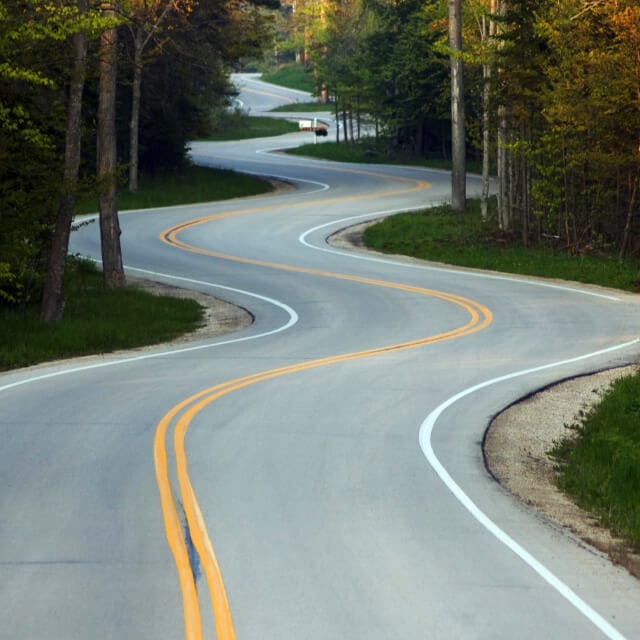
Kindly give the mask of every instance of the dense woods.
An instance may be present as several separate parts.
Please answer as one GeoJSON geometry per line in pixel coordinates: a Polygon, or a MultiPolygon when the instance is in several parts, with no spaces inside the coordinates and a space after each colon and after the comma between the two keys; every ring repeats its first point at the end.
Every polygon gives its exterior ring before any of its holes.
{"type": "MultiPolygon", "coordinates": [[[[243,60],[261,57],[264,50],[305,65],[314,79],[319,98],[331,100],[341,124],[338,141],[349,144],[367,135],[386,141],[390,150],[418,157],[452,157],[452,135],[464,135],[463,154],[483,161],[486,186],[491,174],[502,234],[527,244],[546,243],[575,255],[593,251],[638,258],[640,249],[640,7],[635,0],[287,0],[282,1],[200,0],[0,0],[0,304],[27,304],[44,298],[43,315],[52,321],[61,315],[60,273],[74,204],[88,189],[100,192],[107,211],[115,183],[136,190],[139,172],[167,170],[184,161],[186,140],[206,132],[211,109],[226,105],[231,92],[227,74],[243,60]],[[461,48],[451,36],[451,21],[460,7],[461,48]],[[465,118],[452,130],[452,99],[458,99],[465,118]],[[118,141],[110,161],[103,165],[109,142],[118,141]],[[452,70],[462,67],[459,84],[452,83],[452,70]],[[106,101],[109,86],[116,86],[111,108],[106,101]]],[[[118,236],[117,215],[110,222],[114,243],[118,236]]]]}
{"type": "Polygon", "coordinates": [[[288,48],[297,59],[307,61],[319,88],[335,100],[343,124],[343,142],[352,141],[363,131],[364,113],[389,145],[419,157],[451,155],[451,111],[450,58],[454,55],[462,62],[467,153],[478,159],[485,158],[487,171],[497,177],[499,225],[506,234],[515,234],[523,243],[548,242],[575,254],[587,251],[614,251],[620,256],[637,256],[640,249],[640,222],[638,218],[640,163],[640,7],[635,0],[468,0],[358,0],[342,1],[296,0],[289,3],[289,28],[278,48],[281,53],[288,48]],[[462,7],[462,51],[454,52],[448,29],[453,4],[462,7]]]}
{"type": "Polygon", "coordinates": [[[213,108],[226,106],[233,91],[228,81],[231,68],[242,58],[261,56],[264,48],[272,42],[272,10],[278,4],[267,0],[248,2],[237,0],[110,0],[0,0],[0,305],[22,305],[43,302],[43,317],[52,322],[60,318],[63,308],[61,289],[71,221],[76,202],[91,192],[99,194],[105,283],[108,287],[123,284],[115,194],[116,187],[137,189],[138,173],[170,170],[185,162],[187,141],[206,131],[213,108]]]}

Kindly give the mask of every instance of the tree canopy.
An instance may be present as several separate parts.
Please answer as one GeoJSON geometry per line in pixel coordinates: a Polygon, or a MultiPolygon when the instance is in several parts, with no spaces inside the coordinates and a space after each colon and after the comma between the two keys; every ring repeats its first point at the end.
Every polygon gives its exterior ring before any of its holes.
{"type": "MultiPolygon", "coordinates": [[[[497,176],[500,226],[504,232],[518,235],[525,242],[550,242],[571,252],[615,250],[621,256],[640,253],[640,222],[638,218],[640,175],[640,7],[635,0],[596,1],[590,0],[474,0],[462,3],[462,49],[457,55],[463,62],[466,139],[467,152],[476,158],[485,153],[487,167],[497,176]]],[[[319,87],[328,88],[342,113],[347,142],[354,110],[359,122],[365,112],[376,124],[376,131],[393,145],[419,156],[450,156],[450,85],[448,63],[451,50],[447,43],[447,0],[297,0],[289,15],[292,36],[283,42],[302,49],[319,87]]]]}
{"type": "Polygon", "coordinates": [[[186,160],[187,141],[206,131],[212,108],[227,103],[233,91],[227,79],[233,67],[242,57],[259,57],[271,41],[273,0],[246,2],[239,0],[127,0],[109,3],[112,13],[101,12],[101,3],[90,1],[82,11],[83,0],[0,0],[0,305],[21,305],[35,303],[41,297],[62,201],[73,203],[88,191],[103,189],[106,178],[96,181],[96,126],[99,109],[99,44],[101,35],[111,28],[117,35],[115,69],[115,134],[109,133],[107,138],[117,140],[116,164],[109,179],[120,183],[130,163],[146,171],[171,170],[186,160]],[[78,78],[77,49],[74,38],[82,33],[87,39],[87,51],[82,63],[81,117],[75,126],[79,129],[79,166],[77,180],[69,181],[65,176],[65,151],[68,146],[69,115],[78,78]],[[131,134],[134,105],[136,109],[136,136],[131,134]]]}
{"type": "Polygon", "coordinates": [[[640,254],[640,8],[636,0],[565,0],[471,0],[461,3],[462,47],[453,56],[448,37],[448,0],[284,0],[275,22],[275,0],[118,0],[114,16],[106,17],[94,1],[82,11],[82,0],[0,0],[0,304],[26,304],[40,297],[61,203],[75,200],[89,188],[95,189],[99,37],[109,27],[117,30],[116,124],[118,181],[127,168],[145,171],[167,170],[186,160],[186,141],[206,131],[212,107],[226,104],[232,92],[227,75],[238,62],[270,49],[304,62],[315,79],[318,95],[334,100],[344,143],[374,133],[394,150],[420,157],[451,157],[451,59],[463,62],[465,152],[476,160],[484,155],[486,172],[495,175],[500,229],[525,243],[545,242],[572,253],[605,251],[621,257],[640,254]],[[65,159],[74,83],[78,89],[77,34],[86,36],[77,180],[68,180],[70,165],[65,159]],[[276,46],[273,37],[276,23],[280,37],[276,46]]]}

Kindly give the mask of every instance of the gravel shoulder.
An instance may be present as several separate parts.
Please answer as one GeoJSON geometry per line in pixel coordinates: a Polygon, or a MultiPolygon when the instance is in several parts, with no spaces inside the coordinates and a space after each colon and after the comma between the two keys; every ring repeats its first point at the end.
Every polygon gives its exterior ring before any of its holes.
{"type": "Polygon", "coordinates": [[[499,414],[489,425],[484,438],[484,456],[487,469],[501,485],[519,499],[581,543],[589,546],[608,556],[611,561],[625,567],[635,578],[640,578],[640,555],[634,553],[624,541],[616,537],[592,516],[572,502],[555,484],[556,473],[554,463],[548,454],[554,443],[568,435],[567,426],[576,422],[580,412],[596,405],[602,395],[616,379],[638,372],[638,366],[629,366],[571,379],[545,389],[512,405],[499,414]]]}

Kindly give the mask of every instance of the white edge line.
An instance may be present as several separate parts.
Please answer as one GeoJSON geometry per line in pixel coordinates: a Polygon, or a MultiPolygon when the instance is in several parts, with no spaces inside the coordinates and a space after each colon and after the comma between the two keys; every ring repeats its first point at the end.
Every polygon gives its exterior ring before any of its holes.
{"type": "Polygon", "coordinates": [[[301,244],[315,250],[349,257],[354,259],[417,269],[448,273],[462,274],[472,277],[506,281],[570,292],[603,299],[619,303],[621,298],[611,295],[604,294],[583,289],[523,278],[498,275],[494,274],[418,264],[408,263],[350,252],[332,248],[314,245],[306,240],[309,235],[324,228],[339,224],[344,224],[363,219],[373,219],[404,212],[418,211],[424,209],[428,206],[436,206],[442,203],[437,202],[415,207],[378,211],[333,221],[316,226],[304,232],[298,239],[301,244]]]}
{"type": "Polygon", "coordinates": [[[433,450],[431,442],[432,433],[437,420],[444,411],[461,399],[483,388],[529,374],[577,362],[630,347],[639,343],[639,338],[635,340],[580,356],[504,375],[484,382],[468,388],[451,397],[431,412],[422,423],[419,430],[419,444],[428,462],[446,486],[470,514],[501,543],[507,547],[519,557],[544,580],[586,617],[611,640],[624,640],[624,636],[585,602],[570,588],[498,526],[482,511],[477,506],[453,479],[440,462],[433,450]]]}
{"type": "MultiPolygon", "coordinates": [[[[419,444],[428,462],[446,486],[473,517],[503,544],[512,551],[609,638],[613,640],[624,640],[624,636],[541,563],[493,522],[485,513],[480,510],[454,480],[440,462],[433,450],[431,443],[431,437],[436,421],[445,410],[464,397],[491,385],[533,373],[577,362],[622,349],[640,343],[639,338],[629,342],[581,356],[536,367],[505,375],[486,381],[462,391],[447,400],[430,413],[421,425],[419,431],[419,444]]],[[[541,282],[442,268],[410,264],[312,245],[306,239],[312,233],[327,227],[366,218],[374,218],[401,212],[419,210],[425,206],[408,209],[386,210],[342,219],[313,227],[299,236],[299,242],[308,248],[358,259],[417,268],[511,281],[569,291],[619,302],[619,298],[573,288],[541,282]]]]}
{"type": "Polygon", "coordinates": [[[285,181],[296,182],[317,185],[319,189],[312,191],[306,192],[307,195],[330,190],[330,185],[322,182],[294,177],[262,172],[249,172],[244,170],[241,172],[251,175],[262,176],[262,177],[279,179],[285,181]]]}
{"type": "MultiPolygon", "coordinates": [[[[318,181],[300,178],[291,176],[274,174],[270,172],[266,171],[253,172],[242,169],[241,172],[251,175],[267,178],[273,178],[288,181],[314,185],[320,188],[316,191],[306,192],[309,193],[315,193],[329,190],[331,185],[318,181]]],[[[203,153],[194,153],[190,150],[189,154],[197,165],[199,157],[201,161],[205,159],[212,160],[216,158],[222,158],[222,156],[206,155],[203,153]]],[[[269,154],[278,148],[268,149],[256,150],[255,154],[269,154]]],[[[221,201],[212,201],[212,203],[194,203],[190,205],[178,205],[183,207],[192,206],[195,204],[213,204],[221,201]]],[[[249,163],[258,164],[259,160],[247,160],[243,159],[243,162],[249,163]]],[[[216,168],[212,166],[200,164],[199,166],[203,166],[211,168],[216,168]]],[[[267,197],[271,194],[263,194],[267,197]]]]}
{"type": "Polygon", "coordinates": [[[197,285],[203,285],[248,296],[268,303],[280,308],[286,312],[289,317],[288,321],[279,327],[263,333],[213,342],[201,345],[180,348],[136,356],[95,363],[34,376],[8,384],[0,386],[0,392],[28,384],[56,377],[90,370],[136,362],[207,349],[224,345],[238,343],[267,337],[289,329],[298,322],[298,315],[294,309],[282,302],[262,295],[244,290],[213,283],[132,267],[126,267],[127,270],[146,274],[150,276],[165,278],[197,285]]]}

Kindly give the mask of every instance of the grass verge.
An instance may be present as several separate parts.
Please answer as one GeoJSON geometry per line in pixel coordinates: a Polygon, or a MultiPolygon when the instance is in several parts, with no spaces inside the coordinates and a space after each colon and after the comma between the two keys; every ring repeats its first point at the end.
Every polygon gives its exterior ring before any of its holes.
{"type": "MultiPolygon", "coordinates": [[[[175,171],[152,175],[141,175],[138,192],[131,192],[124,188],[119,190],[117,198],[119,210],[150,208],[221,200],[248,195],[256,195],[270,192],[274,188],[268,181],[249,175],[226,170],[188,165],[175,171]]],[[[98,210],[97,196],[91,196],[79,204],[78,213],[92,213],[98,210]]]]}
{"type": "Polygon", "coordinates": [[[550,453],[558,463],[558,486],[573,498],[579,506],[597,515],[601,522],[615,533],[631,542],[636,550],[640,550],[640,400],[640,376],[636,375],[617,380],[594,409],[582,416],[580,421],[569,426],[573,434],[557,443],[550,453]]]}
{"type": "MultiPolygon", "coordinates": [[[[388,142],[382,139],[378,140],[371,138],[364,138],[354,143],[346,143],[326,142],[320,145],[308,144],[285,151],[290,154],[342,162],[389,164],[399,164],[446,170],[451,170],[451,161],[440,158],[417,158],[401,151],[393,151],[390,147],[388,142]]],[[[468,171],[472,173],[481,173],[481,163],[470,160],[466,163],[468,171]]]]}
{"type": "Polygon", "coordinates": [[[288,64],[281,66],[274,71],[261,74],[261,80],[266,82],[293,89],[304,91],[311,93],[315,93],[315,84],[313,78],[303,65],[297,64],[288,64]]]}
{"type": "Polygon", "coordinates": [[[335,107],[331,104],[325,104],[318,102],[297,102],[279,106],[271,110],[271,112],[286,112],[284,113],[292,112],[296,113],[299,112],[303,113],[308,112],[324,112],[322,111],[332,112],[335,107]]]}
{"type": "Polygon", "coordinates": [[[70,258],[66,272],[65,289],[66,307],[63,321],[57,325],[47,325],[40,320],[38,308],[31,307],[21,310],[0,308],[0,371],[58,359],[127,349],[164,342],[195,330],[202,324],[203,309],[195,300],[153,295],[135,287],[112,290],[104,289],[102,282],[102,275],[92,262],[70,258]]]}
{"type": "Polygon", "coordinates": [[[467,212],[462,215],[453,215],[449,206],[438,207],[420,212],[396,215],[366,229],[363,240],[368,247],[387,253],[396,253],[461,266],[485,269],[517,274],[563,279],[621,289],[635,292],[640,290],[640,264],[634,260],[618,261],[617,257],[602,255],[571,256],[564,251],[551,246],[533,247],[524,247],[498,231],[497,225],[491,221],[483,222],[480,215],[478,201],[470,201],[467,212]]]}
{"type": "Polygon", "coordinates": [[[217,126],[215,131],[205,139],[212,141],[230,141],[254,138],[276,136],[288,133],[295,132],[299,130],[297,123],[293,123],[281,118],[273,118],[262,116],[251,117],[240,113],[232,114],[217,126]]]}

